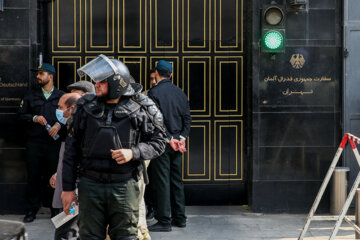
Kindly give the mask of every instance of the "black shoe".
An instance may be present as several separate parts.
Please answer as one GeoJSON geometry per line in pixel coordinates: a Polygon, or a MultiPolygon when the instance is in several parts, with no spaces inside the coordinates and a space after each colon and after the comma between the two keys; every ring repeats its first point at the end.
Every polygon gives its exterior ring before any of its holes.
{"type": "Polygon", "coordinates": [[[34,213],[30,211],[31,212],[27,212],[23,219],[24,224],[25,223],[28,223],[33,222],[36,218],[36,217],[35,213],[34,213]]]}
{"type": "Polygon", "coordinates": [[[181,228],[185,228],[186,226],[186,222],[181,222],[183,223],[179,222],[173,220],[171,223],[171,225],[177,227],[181,228]]]}
{"type": "Polygon", "coordinates": [[[172,231],[172,230],[171,226],[162,224],[158,222],[157,223],[148,227],[148,230],[154,232],[168,232],[172,231]]]}
{"type": "Polygon", "coordinates": [[[148,220],[149,221],[154,219],[154,214],[155,214],[154,210],[149,210],[146,216],[146,220],[148,220]]]}

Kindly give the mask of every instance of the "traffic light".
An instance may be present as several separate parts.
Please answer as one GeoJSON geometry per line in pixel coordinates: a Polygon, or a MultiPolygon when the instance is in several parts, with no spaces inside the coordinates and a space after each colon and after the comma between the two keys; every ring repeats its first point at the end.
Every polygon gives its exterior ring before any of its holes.
{"type": "Polygon", "coordinates": [[[261,48],[262,52],[276,53],[279,52],[285,52],[285,20],[284,7],[280,5],[276,4],[272,4],[270,5],[264,5],[262,11],[261,34],[261,48]]]}

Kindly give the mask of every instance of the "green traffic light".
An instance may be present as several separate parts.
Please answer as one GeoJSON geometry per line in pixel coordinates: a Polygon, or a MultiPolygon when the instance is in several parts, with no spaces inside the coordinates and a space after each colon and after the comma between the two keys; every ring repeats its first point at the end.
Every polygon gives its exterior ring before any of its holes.
{"type": "Polygon", "coordinates": [[[267,49],[272,50],[276,50],[280,48],[283,44],[284,39],[281,33],[277,31],[268,31],[264,36],[264,44],[267,49]]]}

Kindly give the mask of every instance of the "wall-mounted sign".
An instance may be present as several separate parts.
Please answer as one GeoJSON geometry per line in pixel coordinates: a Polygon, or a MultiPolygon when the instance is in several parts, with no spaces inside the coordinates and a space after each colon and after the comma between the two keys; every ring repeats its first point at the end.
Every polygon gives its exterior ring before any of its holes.
{"type": "Polygon", "coordinates": [[[21,101],[21,97],[20,93],[22,94],[26,91],[28,87],[28,83],[26,82],[14,82],[5,80],[4,78],[0,76],[0,108],[15,108],[19,107],[21,101]]]}
{"type": "Polygon", "coordinates": [[[335,66],[336,53],[334,49],[330,52],[328,48],[288,48],[287,53],[277,56],[275,60],[270,60],[266,58],[261,59],[259,94],[260,94],[260,100],[263,105],[302,106],[332,106],[337,94],[335,90],[339,80],[335,78],[338,68],[329,66],[335,66]]]}

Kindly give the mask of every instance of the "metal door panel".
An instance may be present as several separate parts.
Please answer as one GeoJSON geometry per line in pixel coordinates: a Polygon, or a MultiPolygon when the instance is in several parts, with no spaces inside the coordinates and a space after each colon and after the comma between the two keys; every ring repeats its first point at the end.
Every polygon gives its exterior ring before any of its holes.
{"type": "Polygon", "coordinates": [[[135,80],[143,85],[145,90],[149,88],[148,72],[162,58],[173,64],[173,75],[172,82],[184,91],[190,101],[192,120],[191,132],[187,141],[188,151],[183,156],[182,170],[188,203],[225,203],[232,202],[243,203],[247,201],[245,186],[247,181],[246,162],[244,151],[249,144],[244,140],[250,135],[243,129],[249,129],[247,103],[249,87],[245,78],[246,74],[247,51],[245,47],[244,30],[247,22],[244,16],[244,0],[96,0],[55,0],[48,4],[47,10],[49,23],[45,33],[48,41],[45,61],[51,61],[57,70],[57,86],[65,91],[68,84],[79,80],[75,70],[101,53],[124,62],[128,67],[135,80]]]}

